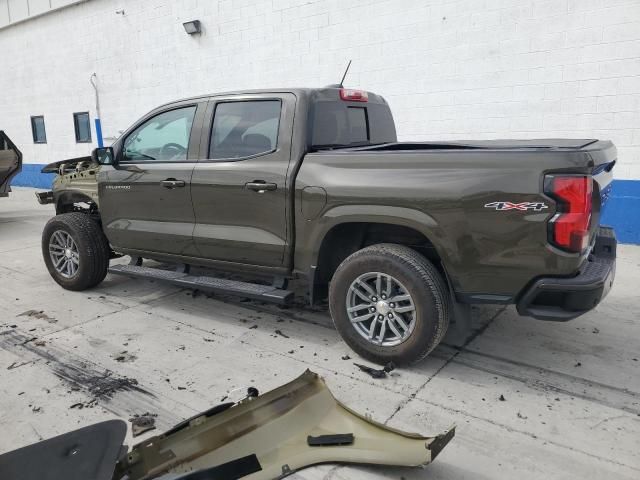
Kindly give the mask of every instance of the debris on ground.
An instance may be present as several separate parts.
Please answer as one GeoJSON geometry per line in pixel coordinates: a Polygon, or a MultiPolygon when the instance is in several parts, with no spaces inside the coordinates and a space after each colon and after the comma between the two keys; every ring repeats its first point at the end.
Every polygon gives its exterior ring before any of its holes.
{"type": "Polygon", "coordinates": [[[33,413],[37,413],[41,412],[41,407],[33,407],[32,410],[33,413]]]}
{"type": "Polygon", "coordinates": [[[37,342],[36,340],[34,344],[37,346],[39,346],[41,347],[46,345],[46,341],[44,340],[38,340],[37,342]]]}
{"type": "Polygon", "coordinates": [[[499,401],[506,401],[506,399],[502,393],[499,398],[499,401]]]}
{"type": "Polygon", "coordinates": [[[526,419],[529,417],[525,416],[519,412],[517,412],[517,417],[521,419],[526,419]]]}
{"type": "Polygon", "coordinates": [[[389,373],[395,369],[395,364],[392,362],[388,362],[382,369],[378,369],[364,365],[356,363],[354,363],[360,370],[368,374],[373,378],[379,379],[386,378],[389,373]]]}
{"type": "Polygon", "coordinates": [[[19,316],[17,317],[25,316],[44,320],[50,323],[57,323],[57,322],[56,318],[50,317],[41,310],[40,311],[36,310],[28,310],[16,316],[19,316]]]}
{"type": "Polygon", "coordinates": [[[340,358],[343,360],[349,360],[352,358],[348,355],[345,355],[340,358]]]}
{"type": "Polygon", "coordinates": [[[114,358],[116,361],[122,363],[135,361],[138,358],[134,355],[130,354],[125,350],[116,355],[114,358]]]}
{"type": "Polygon", "coordinates": [[[597,334],[601,333],[600,332],[598,328],[593,328],[592,333],[597,334]]]}
{"type": "Polygon", "coordinates": [[[203,340],[206,342],[215,342],[215,339],[214,339],[203,337],[203,340]]]}
{"type": "Polygon", "coordinates": [[[79,402],[74,404],[69,407],[69,409],[74,409],[93,408],[97,403],[97,399],[93,399],[87,402],[79,402]]]}
{"type": "Polygon", "coordinates": [[[277,329],[275,331],[276,334],[281,336],[285,338],[291,338],[288,335],[284,334],[281,330],[277,329]]]}
{"type": "Polygon", "coordinates": [[[135,378],[124,377],[113,375],[113,372],[108,370],[101,374],[94,376],[88,376],[82,380],[82,386],[88,389],[90,394],[99,399],[111,399],[115,393],[122,391],[135,391],[146,394],[150,393],[138,386],[138,382],[135,378]]]}
{"type": "Polygon", "coordinates": [[[155,419],[158,415],[147,412],[141,415],[133,415],[133,417],[129,419],[132,425],[132,433],[133,437],[140,435],[148,431],[155,429],[155,419]]]}
{"type": "Polygon", "coordinates": [[[6,370],[11,370],[28,364],[33,363],[30,361],[26,361],[25,362],[17,363],[19,362],[14,362],[6,368],[8,369],[6,370]]]}

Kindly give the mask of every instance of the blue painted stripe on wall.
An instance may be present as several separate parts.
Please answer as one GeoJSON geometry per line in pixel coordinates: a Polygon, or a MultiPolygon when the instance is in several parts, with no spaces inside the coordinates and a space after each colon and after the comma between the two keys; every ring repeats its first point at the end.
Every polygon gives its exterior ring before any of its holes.
{"type": "Polygon", "coordinates": [[[46,174],[41,172],[41,169],[46,165],[42,164],[22,164],[22,171],[17,176],[12,179],[11,185],[16,186],[22,186],[39,188],[44,189],[51,189],[52,182],[56,174],[46,174]]]}
{"type": "MultiPolygon", "coordinates": [[[[622,243],[640,244],[640,180],[614,180],[612,186],[612,192],[601,219],[601,224],[614,227],[618,240],[622,243]]],[[[12,185],[33,187],[50,190],[54,174],[44,174],[40,171],[44,165],[38,164],[23,164],[22,172],[13,178],[12,185]]]]}
{"type": "Polygon", "coordinates": [[[614,180],[613,184],[611,197],[605,206],[603,213],[600,224],[614,227],[618,240],[622,243],[640,244],[640,180],[614,180]]]}

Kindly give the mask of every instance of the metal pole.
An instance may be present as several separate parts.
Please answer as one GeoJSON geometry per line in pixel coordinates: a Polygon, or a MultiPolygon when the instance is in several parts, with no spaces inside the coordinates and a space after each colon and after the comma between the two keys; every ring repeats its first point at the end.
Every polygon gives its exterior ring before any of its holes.
{"type": "Polygon", "coordinates": [[[95,93],[96,112],[95,125],[96,134],[98,145],[101,149],[104,146],[103,141],[102,131],[101,124],[101,116],[99,98],[99,94],[97,84],[97,77],[96,73],[93,73],[90,78],[90,81],[94,89],[95,93]]]}

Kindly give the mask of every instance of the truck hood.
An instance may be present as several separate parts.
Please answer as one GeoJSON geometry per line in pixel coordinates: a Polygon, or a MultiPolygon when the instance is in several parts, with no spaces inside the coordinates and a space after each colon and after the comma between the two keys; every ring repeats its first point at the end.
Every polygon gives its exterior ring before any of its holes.
{"type": "Polygon", "coordinates": [[[64,165],[64,170],[75,167],[79,164],[85,162],[92,162],[91,156],[86,156],[82,157],[78,157],[59,161],[51,163],[43,167],[41,171],[43,173],[55,173],[59,174],[62,173],[60,169],[64,165]]]}
{"type": "Polygon", "coordinates": [[[22,154],[15,145],[4,132],[0,130],[0,197],[7,196],[10,191],[10,185],[11,179],[21,171],[22,161],[22,154]]]}

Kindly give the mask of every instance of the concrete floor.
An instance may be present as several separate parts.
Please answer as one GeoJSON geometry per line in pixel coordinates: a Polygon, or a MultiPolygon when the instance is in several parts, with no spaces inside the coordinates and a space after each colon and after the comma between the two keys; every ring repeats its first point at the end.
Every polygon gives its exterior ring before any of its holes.
{"type": "Polygon", "coordinates": [[[362,374],[344,354],[357,359],[336,333],[326,312],[301,306],[287,309],[229,298],[212,299],[180,289],[111,275],[96,289],[80,293],[64,291],[51,280],[41,259],[40,234],[53,209],[37,205],[31,189],[16,189],[9,198],[0,199],[0,431],[0,453],[98,421],[156,412],[160,430],[220,402],[225,395],[238,400],[251,384],[265,392],[294,378],[308,368],[324,376],[335,395],[354,409],[397,428],[433,435],[456,423],[457,435],[435,462],[424,470],[324,465],[291,476],[298,479],[502,479],[640,479],[640,290],[640,246],[619,246],[617,283],[604,303],[593,312],[569,323],[547,323],[518,317],[512,308],[474,309],[475,338],[461,350],[443,345],[415,368],[400,369],[390,378],[376,381],[362,374]],[[288,338],[274,333],[280,329],[288,338]]]}

